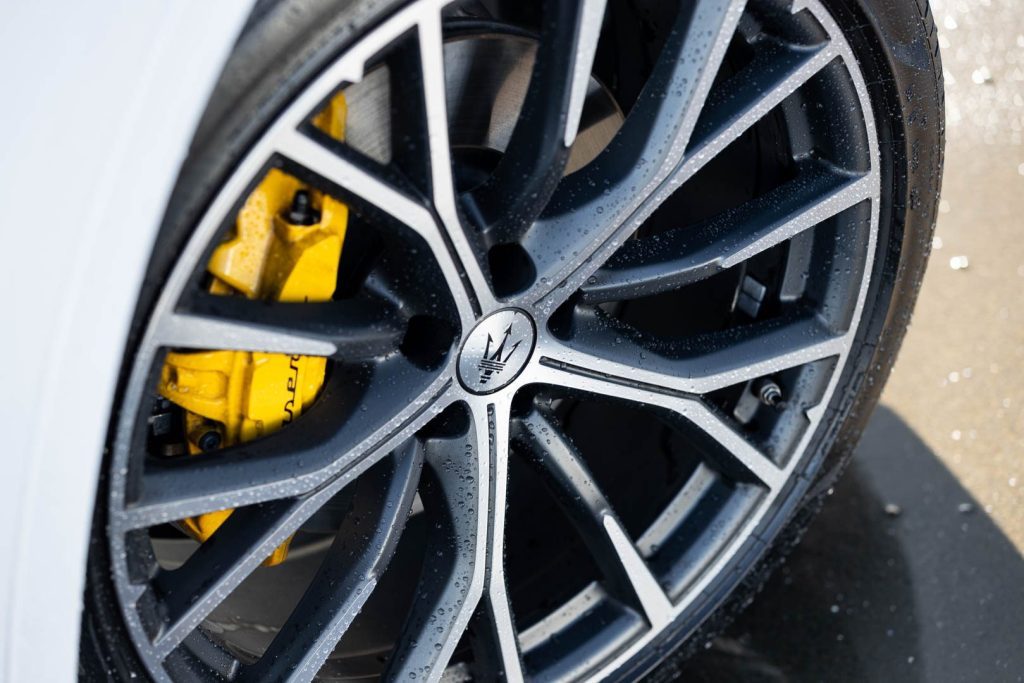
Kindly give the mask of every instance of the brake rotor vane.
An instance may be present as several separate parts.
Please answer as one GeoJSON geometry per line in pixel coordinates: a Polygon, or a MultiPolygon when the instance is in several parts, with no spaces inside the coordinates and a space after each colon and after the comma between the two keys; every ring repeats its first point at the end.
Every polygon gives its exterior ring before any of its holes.
{"type": "MultiPolygon", "coordinates": [[[[287,302],[315,302],[328,300],[334,295],[341,252],[348,223],[348,206],[307,186],[279,170],[273,168],[247,198],[236,219],[234,234],[214,250],[207,268],[212,277],[209,292],[218,295],[287,302]]],[[[269,434],[292,422],[314,401],[324,382],[327,360],[321,357],[224,350],[197,352],[168,352],[158,386],[160,394],[184,409],[188,454],[195,455],[250,441],[269,434]]],[[[181,520],[177,525],[201,543],[211,537],[233,510],[223,510],[181,520]]],[[[313,121],[321,130],[339,140],[343,140],[346,109],[344,95],[339,93],[313,121]]],[[[290,539],[277,548],[264,564],[273,565],[285,560],[290,539]]]]}

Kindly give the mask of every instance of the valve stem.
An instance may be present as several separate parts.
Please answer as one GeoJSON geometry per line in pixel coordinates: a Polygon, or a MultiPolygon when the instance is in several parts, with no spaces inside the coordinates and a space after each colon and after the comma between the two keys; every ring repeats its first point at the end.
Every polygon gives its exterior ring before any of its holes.
{"type": "Polygon", "coordinates": [[[783,394],[781,389],[777,383],[768,378],[763,378],[756,383],[754,387],[754,392],[762,404],[773,408],[780,411],[786,407],[786,403],[783,399],[783,394]]]}

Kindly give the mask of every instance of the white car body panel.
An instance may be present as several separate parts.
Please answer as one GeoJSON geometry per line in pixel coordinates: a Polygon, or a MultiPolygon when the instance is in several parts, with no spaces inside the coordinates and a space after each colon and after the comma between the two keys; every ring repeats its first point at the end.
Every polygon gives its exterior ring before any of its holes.
{"type": "Polygon", "coordinates": [[[252,0],[133,0],[97,2],[42,0],[7,4],[0,27],[0,89],[4,103],[0,113],[0,204],[3,208],[0,265],[3,387],[0,397],[0,424],[4,438],[0,547],[0,681],[69,681],[77,679],[80,613],[92,509],[113,396],[139,288],[170,191],[212,87],[252,5],[252,0]]]}

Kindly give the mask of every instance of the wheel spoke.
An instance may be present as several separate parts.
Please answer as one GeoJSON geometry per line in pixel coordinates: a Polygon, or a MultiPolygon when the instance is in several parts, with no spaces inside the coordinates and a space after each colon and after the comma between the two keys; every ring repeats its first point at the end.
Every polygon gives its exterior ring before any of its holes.
{"type": "Polygon", "coordinates": [[[574,288],[561,286],[584,279],[614,251],[614,245],[638,227],[656,205],[649,201],[681,160],[745,3],[741,0],[699,0],[691,12],[681,11],[676,30],[668,39],[652,75],[615,139],[595,161],[566,180],[553,198],[546,217],[537,222],[525,235],[524,244],[541,276],[537,285],[521,296],[525,301],[557,305],[574,288]],[[565,282],[574,270],[573,282],[565,282]]]}
{"type": "Polygon", "coordinates": [[[726,147],[817,74],[837,56],[830,43],[798,48],[769,43],[758,54],[752,62],[711,94],[699,120],[684,161],[670,184],[674,188],[691,177],[726,147]]]}
{"type": "Polygon", "coordinates": [[[159,341],[166,346],[199,349],[223,349],[286,353],[294,355],[321,355],[343,360],[350,363],[390,353],[400,342],[405,331],[405,322],[392,304],[376,297],[364,296],[319,303],[290,303],[257,301],[236,297],[197,294],[186,306],[186,310],[167,317],[159,341]],[[333,351],[313,354],[300,350],[305,345],[333,351]]]}
{"type": "Polygon", "coordinates": [[[250,322],[213,317],[200,314],[178,312],[169,313],[162,317],[154,333],[154,342],[160,346],[175,348],[202,349],[224,349],[330,357],[337,353],[338,347],[335,342],[315,334],[304,334],[262,323],[250,322]]]}
{"type": "MultiPolygon", "coordinates": [[[[280,544],[284,542],[329,499],[339,492],[341,485],[326,488],[307,498],[282,500],[235,510],[211,538],[202,544],[182,566],[172,571],[161,571],[153,581],[154,588],[164,597],[169,622],[152,643],[154,654],[162,660],[183,642],[213,610],[225,600],[280,544]]],[[[396,457],[406,462],[397,473],[413,480],[410,485],[414,489],[421,459],[414,445],[405,449],[396,457]]],[[[376,569],[381,561],[386,562],[393,546],[373,546],[378,554],[370,559],[372,569],[376,569]]],[[[351,595],[348,600],[365,600],[366,595],[351,595]]],[[[393,544],[394,539],[387,537],[376,540],[393,544]]],[[[332,607],[343,607],[338,603],[332,603],[332,607]]]]}
{"type": "MultiPolygon", "coordinates": [[[[464,325],[470,325],[476,316],[475,310],[464,304],[465,296],[458,296],[464,289],[459,266],[449,252],[445,235],[461,231],[441,230],[429,208],[351,159],[342,146],[318,141],[298,130],[286,130],[279,133],[275,140],[277,152],[290,161],[314,174],[325,181],[357,197],[368,205],[399,222],[417,234],[425,241],[438,264],[450,290],[456,294],[455,299],[464,325]]],[[[446,229],[452,224],[446,223],[446,229]]]]}
{"type": "Polygon", "coordinates": [[[426,14],[419,24],[419,39],[423,89],[422,95],[426,119],[426,129],[429,158],[432,200],[448,239],[452,243],[482,311],[490,311],[497,307],[490,284],[483,272],[478,252],[462,224],[456,202],[449,142],[444,63],[442,23],[439,11],[426,14]]]}
{"type": "Polygon", "coordinates": [[[426,513],[434,519],[426,547],[448,550],[429,558],[420,578],[417,598],[388,664],[385,678],[391,680],[439,680],[480,601],[486,580],[489,493],[487,484],[490,475],[488,430],[485,418],[474,417],[466,434],[456,437],[436,437],[425,441],[426,464],[424,480],[420,492],[426,513]]]}
{"type": "Polygon", "coordinates": [[[369,472],[359,484],[354,505],[359,514],[347,515],[309,588],[258,662],[243,671],[240,680],[262,681],[267,680],[311,681],[361,609],[390,561],[412,507],[422,463],[422,450],[414,438],[404,448],[369,472]]]}
{"type": "Polygon", "coordinates": [[[432,216],[428,208],[415,199],[350,157],[340,145],[328,147],[329,143],[320,141],[298,130],[287,130],[279,133],[275,141],[277,152],[290,161],[332,184],[357,197],[363,202],[391,217],[423,237],[429,244],[439,236],[432,216]]]}
{"type": "Polygon", "coordinates": [[[500,162],[486,183],[466,196],[467,213],[475,217],[492,245],[516,241],[539,214],[564,174],[571,147],[576,137],[591,76],[591,70],[604,15],[605,0],[546,1],[539,43],[530,82],[519,118],[500,162]]]}
{"type": "Polygon", "coordinates": [[[694,400],[689,403],[683,416],[687,421],[696,426],[722,448],[728,456],[740,464],[743,468],[766,488],[773,491],[779,488],[785,480],[785,473],[761,451],[753,445],[719,414],[700,401],[694,400]]]}
{"type": "Polygon", "coordinates": [[[841,354],[849,344],[849,335],[832,333],[818,317],[809,314],[749,325],[746,329],[724,331],[698,337],[689,342],[680,357],[665,357],[630,340],[629,333],[598,322],[582,325],[571,341],[561,342],[548,337],[541,349],[540,364],[576,370],[584,374],[615,377],[628,384],[646,387],[653,391],[671,394],[704,394],[793,367],[841,354]]]}
{"type": "Polygon", "coordinates": [[[516,628],[510,605],[504,568],[504,556],[505,518],[507,503],[510,404],[506,399],[488,406],[487,425],[479,425],[478,430],[488,429],[487,444],[481,443],[479,448],[489,448],[491,465],[487,568],[484,596],[484,615],[487,622],[481,626],[488,631],[485,636],[492,645],[491,650],[497,661],[493,662],[489,674],[502,674],[507,681],[523,681],[523,670],[516,628]]]}
{"type": "Polygon", "coordinates": [[[159,573],[154,580],[154,588],[164,596],[169,624],[151,644],[155,655],[162,661],[220,604],[272,553],[274,549],[290,537],[328,498],[320,494],[303,501],[292,499],[238,509],[228,518],[213,536],[204,543],[176,570],[159,573]]]}
{"type": "Polygon", "coordinates": [[[535,376],[535,382],[620,401],[625,401],[660,409],[669,417],[678,418],[695,427],[717,444],[730,462],[738,465],[752,478],[769,490],[776,490],[785,479],[785,472],[741,435],[719,415],[707,407],[698,397],[663,392],[663,388],[650,385],[641,385],[626,378],[592,373],[570,366],[544,366],[535,376]]]}
{"type": "Polygon", "coordinates": [[[200,456],[150,462],[142,474],[142,491],[138,500],[123,511],[113,523],[126,529],[142,528],[237,506],[308,494],[336,477],[351,479],[385,455],[406,435],[428,423],[448,402],[447,383],[404,363],[380,365],[361,400],[365,409],[352,413],[343,424],[337,425],[338,414],[344,414],[348,384],[358,378],[338,377],[322,390],[321,396],[292,428],[284,429],[255,441],[200,456]],[[396,386],[406,386],[415,398],[406,405],[405,394],[396,395],[396,386]],[[380,415],[396,415],[382,425],[380,415]],[[401,411],[395,410],[398,400],[407,407],[401,411]]]}
{"type": "Polygon", "coordinates": [[[572,146],[578,132],[591,75],[592,68],[602,27],[606,4],[606,0],[581,0],[578,12],[578,23],[573,43],[572,73],[569,90],[570,94],[565,126],[564,144],[567,148],[572,146]]]}
{"type": "Polygon", "coordinates": [[[554,418],[535,408],[531,413],[516,422],[515,441],[523,446],[530,462],[536,467],[584,541],[606,578],[614,595],[624,603],[639,608],[653,627],[660,627],[671,619],[672,606],[666,594],[650,571],[574,447],[564,435],[554,418]]]}
{"type": "Polygon", "coordinates": [[[845,174],[824,162],[805,162],[795,179],[719,218],[700,226],[676,229],[655,237],[631,240],[582,287],[584,300],[589,303],[616,301],[656,294],[689,284],[727,269],[791,238],[871,196],[872,180],[870,176],[845,174]]]}

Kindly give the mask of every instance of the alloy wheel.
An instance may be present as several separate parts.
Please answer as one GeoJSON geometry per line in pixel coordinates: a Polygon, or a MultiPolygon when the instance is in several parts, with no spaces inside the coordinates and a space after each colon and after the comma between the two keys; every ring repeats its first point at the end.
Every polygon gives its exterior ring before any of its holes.
{"type": "Polygon", "coordinates": [[[340,679],[367,670],[397,678],[577,678],[622,673],[668,632],[691,632],[714,605],[712,587],[738,582],[737,563],[764,550],[782,502],[807,486],[810,447],[827,423],[836,390],[857,336],[875,261],[881,181],[878,141],[864,77],[840,28],[821,2],[696,0],[669,19],[641,87],[629,98],[598,67],[609,19],[605,0],[546,3],[536,34],[457,3],[422,0],[405,4],[361,34],[296,94],[220,186],[164,281],[131,362],[113,435],[107,514],[112,577],[124,622],[147,673],[160,681],[195,675],[247,679],[340,679]],[[168,350],[221,349],[329,358],[330,370],[317,400],[295,423],[262,438],[191,457],[160,457],[152,449],[153,388],[168,350]],[[281,303],[210,295],[206,265],[253,189],[271,168],[288,174],[349,207],[352,250],[367,257],[341,264],[350,277],[329,302],[281,303]],[[252,577],[281,569],[259,566],[287,539],[310,532],[325,509],[336,510],[327,533],[292,552],[317,557],[288,612],[257,648],[234,639],[217,614],[252,577]],[[524,55],[520,40],[530,40],[527,86],[505,115],[501,143],[466,143],[496,132],[467,135],[452,74],[475,52],[524,55]],[[313,117],[340,91],[351,102],[385,102],[388,125],[338,142],[314,126],[313,117]],[[161,556],[158,530],[180,520],[234,508],[217,533],[172,564],[161,556]],[[375,604],[393,614],[368,669],[357,653],[375,604]],[[550,524],[556,541],[539,539],[548,509],[565,517],[550,524]],[[378,604],[380,585],[405,598],[378,604]],[[514,47],[479,47],[497,36],[514,47]],[[586,134],[591,153],[573,147],[586,134]]]}

